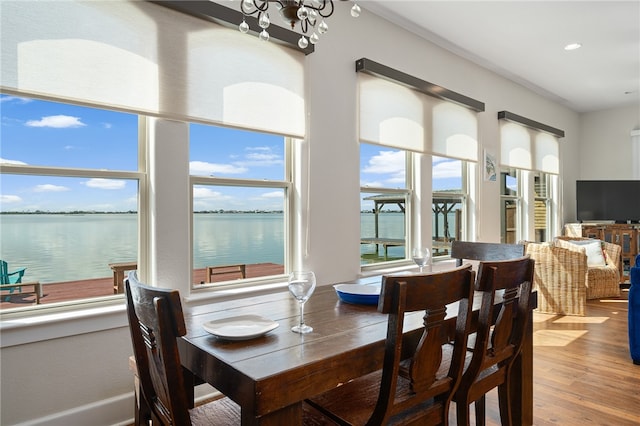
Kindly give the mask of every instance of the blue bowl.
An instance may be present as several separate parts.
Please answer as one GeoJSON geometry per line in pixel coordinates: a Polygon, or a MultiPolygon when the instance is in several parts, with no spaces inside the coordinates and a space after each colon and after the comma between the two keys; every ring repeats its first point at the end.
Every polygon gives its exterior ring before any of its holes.
{"type": "Polygon", "coordinates": [[[381,289],[379,285],[342,284],[336,284],[334,288],[340,300],[347,303],[371,305],[377,305],[381,289]]]}

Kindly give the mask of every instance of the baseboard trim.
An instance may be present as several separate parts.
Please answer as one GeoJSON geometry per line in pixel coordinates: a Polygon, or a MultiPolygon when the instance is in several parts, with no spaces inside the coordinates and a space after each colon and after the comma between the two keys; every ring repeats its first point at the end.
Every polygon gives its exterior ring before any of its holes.
{"type": "Polygon", "coordinates": [[[100,425],[125,426],[133,424],[134,404],[135,399],[133,391],[125,394],[107,399],[84,405],[68,410],[63,411],[39,418],[16,424],[15,426],[55,426],[86,425],[90,424],[96,426],[100,425]]]}
{"type": "MultiPolygon", "coordinates": [[[[71,425],[114,426],[129,426],[134,424],[135,395],[133,391],[118,396],[88,404],[64,411],[43,417],[15,424],[14,426],[67,426],[71,425]]],[[[221,393],[206,384],[195,387],[195,402],[196,404],[220,397],[221,393]]]]}

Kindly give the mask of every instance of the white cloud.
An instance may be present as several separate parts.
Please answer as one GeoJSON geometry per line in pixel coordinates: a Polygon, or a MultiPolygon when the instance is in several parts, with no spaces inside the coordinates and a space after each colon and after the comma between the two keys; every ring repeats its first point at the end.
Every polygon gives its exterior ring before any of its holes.
{"type": "Polygon", "coordinates": [[[248,147],[246,149],[247,153],[245,157],[246,161],[237,163],[239,164],[260,165],[264,166],[268,166],[276,164],[280,164],[284,163],[280,155],[273,153],[272,148],[268,147],[248,147]]]}
{"type": "Polygon", "coordinates": [[[395,174],[402,172],[404,174],[406,157],[404,151],[380,151],[379,154],[371,157],[367,166],[362,171],[366,173],[381,174],[386,174],[390,173],[395,174]]]}
{"type": "Polygon", "coordinates": [[[41,184],[43,185],[38,185],[34,188],[34,192],[60,192],[69,191],[70,189],[66,187],[57,185],[49,184],[41,184]]]}
{"type": "Polygon", "coordinates": [[[260,196],[263,198],[274,199],[282,199],[284,198],[284,194],[283,191],[271,191],[273,192],[264,193],[260,196]]]}
{"type": "Polygon", "coordinates": [[[53,116],[49,116],[43,117],[39,120],[30,120],[26,122],[26,126],[33,127],[39,127],[62,128],[73,128],[82,127],[86,125],[80,121],[82,120],[78,117],[62,115],[55,115],[53,116]]]}
{"type": "Polygon", "coordinates": [[[122,180],[118,180],[99,178],[93,178],[83,183],[88,187],[100,189],[113,190],[123,189],[126,185],[126,181],[122,180]]]}
{"type": "Polygon", "coordinates": [[[225,200],[232,199],[232,197],[224,195],[218,191],[214,191],[209,188],[205,187],[195,187],[193,191],[193,195],[194,199],[220,200],[225,200]]]}
{"type": "Polygon", "coordinates": [[[1,158],[0,159],[0,164],[6,164],[23,165],[27,165],[27,163],[20,161],[16,160],[12,160],[1,158]]]}
{"type": "Polygon", "coordinates": [[[433,167],[432,174],[434,179],[442,178],[461,177],[461,166],[459,161],[445,161],[436,163],[433,167]]]}
{"type": "Polygon", "coordinates": [[[27,103],[31,102],[31,99],[8,95],[2,95],[4,96],[0,96],[0,103],[14,101],[20,103],[27,103]]]}
{"type": "Polygon", "coordinates": [[[247,172],[247,167],[240,167],[230,164],[221,164],[211,163],[199,161],[191,161],[189,165],[190,174],[199,175],[205,175],[207,176],[221,174],[241,174],[247,172]]]}
{"type": "Polygon", "coordinates": [[[8,203],[6,204],[20,203],[23,201],[22,198],[16,195],[0,194],[0,203],[8,203]]]}
{"type": "Polygon", "coordinates": [[[382,181],[361,181],[360,186],[364,187],[368,187],[375,188],[384,186],[382,181]]]}

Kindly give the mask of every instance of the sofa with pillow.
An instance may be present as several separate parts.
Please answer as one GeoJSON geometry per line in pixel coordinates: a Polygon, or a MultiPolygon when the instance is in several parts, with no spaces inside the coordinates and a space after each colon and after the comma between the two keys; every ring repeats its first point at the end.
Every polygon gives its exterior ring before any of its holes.
{"type": "Polygon", "coordinates": [[[619,265],[622,248],[618,245],[599,240],[579,237],[556,237],[556,245],[571,249],[576,247],[585,249],[585,253],[587,256],[587,299],[594,299],[606,297],[616,297],[620,296],[620,278],[619,265]]]}

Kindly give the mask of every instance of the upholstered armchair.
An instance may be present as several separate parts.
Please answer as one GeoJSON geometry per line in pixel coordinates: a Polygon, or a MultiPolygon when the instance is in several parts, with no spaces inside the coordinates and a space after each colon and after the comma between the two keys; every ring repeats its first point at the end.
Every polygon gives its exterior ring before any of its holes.
{"type": "Polygon", "coordinates": [[[619,269],[620,258],[622,248],[618,245],[606,242],[579,237],[556,237],[556,245],[570,248],[575,248],[575,243],[588,243],[596,241],[600,243],[604,259],[604,264],[600,263],[596,265],[591,265],[589,249],[586,249],[588,261],[587,282],[587,299],[594,299],[606,297],[616,297],[620,296],[620,283],[621,279],[619,269]]]}
{"type": "Polygon", "coordinates": [[[563,237],[557,237],[553,244],[547,243],[526,243],[526,252],[536,261],[534,283],[538,293],[538,312],[581,316],[585,315],[586,300],[605,297],[615,297],[620,295],[620,278],[618,264],[620,258],[621,246],[600,241],[598,244],[603,252],[603,265],[596,266],[594,261],[588,260],[587,247],[568,241],[573,240],[586,243],[588,239],[563,237]]]}
{"type": "Polygon", "coordinates": [[[587,293],[587,261],[585,251],[572,250],[547,243],[535,243],[527,242],[526,247],[526,253],[535,260],[534,275],[534,285],[538,295],[538,305],[537,312],[567,315],[574,315],[585,316],[587,293]]]}

